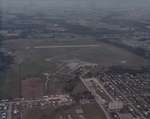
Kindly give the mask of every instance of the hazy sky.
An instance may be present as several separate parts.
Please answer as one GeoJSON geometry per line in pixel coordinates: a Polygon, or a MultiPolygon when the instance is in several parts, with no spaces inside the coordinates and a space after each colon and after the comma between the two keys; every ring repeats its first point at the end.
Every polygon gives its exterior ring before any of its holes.
{"type": "Polygon", "coordinates": [[[35,6],[40,8],[41,7],[52,7],[50,6],[56,7],[54,6],[59,7],[74,7],[78,6],[82,7],[83,5],[83,7],[87,6],[87,7],[91,6],[94,7],[111,8],[111,7],[116,8],[122,8],[126,7],[127,9],[127,7],[131,8],[134,7],[132,8],[141,7],[148,7],[146,8],[150,7],[150,0],[1,0],[0,1],[2,1],[3,5],[3,7],[7,8],[12,7],[21,7],[19,8],[28,6],[32,7],[31,6],[35,7],[35,6]]]}

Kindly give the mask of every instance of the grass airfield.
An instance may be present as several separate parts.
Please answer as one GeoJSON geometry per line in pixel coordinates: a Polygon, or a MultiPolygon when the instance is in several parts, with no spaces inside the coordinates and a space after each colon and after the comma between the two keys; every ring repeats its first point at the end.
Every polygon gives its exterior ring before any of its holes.
{"type": "Polygon", "coordinates": [[[99,42],[91,40],[77,40],[67,41],[69,40],[63,41],[57,41],[44,39],[38,40],[17,39],[15,40],[6,40],[3,44],[4,48],[13,55],[15,60],[11,67],[8,71],[7,75],[8,83],[12,86],[8,88],[13,88],[17,96],[18,89],[13,87],[15,87],[18,85],[18,78],[25,79],[29,77],[43,77],[43,73],[47,72],[51,73],[56,71],[58,66],[64,61],[68,60],[72,60],[75,59],[92,63],[95,63],[104,66],[120,65],[132,67],[137,68],[147,65],[148,60],[146,60],[142,57],[136,55],[129,51],[122,48],[119,48],[115,46],[101,42],[99,42]],[[11,79],[10,81],[8,80],[11,79]]]}
{"type": "Polygon", "coordinates": [[[4,42],[4,45],[7,50],[12,52],[12,56],[13,55],[15,59],[14,68],[16,67],[15,65],[21,64],[22,69],[24,73],[28,72],[27,74],[31,72],[31,75],[37,73],[39,73],[45,70],[51,70],[51,67],[55,67],[55,63],[56,65],[60,62],[64,60],[79,59],[79,60],[94,63],[96,63],[103,66],[120,65],[124,65],[132,67],[138,67],[143,66],[147,64],[147,61],[143,58],[124,49],[116,47],[112,45],[101,42],[93,41],[88,40],[88,41],[82,40],[84,41],[77,41],[79,40],[73,41],[62,41],[40,40],[24,40],[18,39],[20,40],[11,40],[4,42]]]}

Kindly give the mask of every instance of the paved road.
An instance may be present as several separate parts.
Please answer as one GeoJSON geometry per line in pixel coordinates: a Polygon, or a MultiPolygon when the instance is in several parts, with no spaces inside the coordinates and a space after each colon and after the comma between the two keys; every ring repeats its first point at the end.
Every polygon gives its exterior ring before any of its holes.
{"type": "Polygon", "coordinates": [[[47,92],[48,88],[48,84],[52,77],[53,77],[63,70],[65,68],[64,64],[60,64],[56,69],[57,71],[51,74],[47,74],[46,76],[45,89],[47,92]]]}
{"type": "Polygon", "coordinates": [[[113,101],[116,101],[114,99],[107,91],[99,81],[95,78],[91,79],[99,86],[102,88],[100,89],[104,89],[103,90],[108,97],[113,101]]]}
{"type": "MultiPolygon", "coordinates": [[[[63,63],[59,65],[58,66],[56,69],[57,71],[51,74],[44,75],[46,76],[45,89],[47,92],[48,88],[48,84],[51,79],[51,78],[55,76],[66,68],[66,67],[65,63],[63,63]]],[[[73,71],[77,69],[81,66],[80,65],[79,63],[74,70],[70,70],[70,72],[68,72],[68,74],[73,73],[71,72],[75,72],[73,71]]]]}
{"type": "Polygon", "coordinates": [[[9,106],[8,111],[8,115],[7,119],[12,119],[12,103],[11,102],[7,105],[9,105],[8,108],[9,106]]]}
{"type": "Polygon", "coordinates": [[[84,79],[80,77],[81,80],[85,86],[92,94],[95,98],[96,101],[100,107],[104,112],[107,119],[111,119],[111,118],[107,111],[103,106],[102,103],[103,105],[102,98],[94,91],[96,90],[91,89],[86,80],[87,79],[84,79]]]}
{"type": "Polygon", "coordinates": [[[85,45],[50,45],[36,46],[33,48],[38,49],[43,49],[56,48],[82,48],[95,47],[100,47],[100,45],[96,44],[89,44],[85,45]]]}

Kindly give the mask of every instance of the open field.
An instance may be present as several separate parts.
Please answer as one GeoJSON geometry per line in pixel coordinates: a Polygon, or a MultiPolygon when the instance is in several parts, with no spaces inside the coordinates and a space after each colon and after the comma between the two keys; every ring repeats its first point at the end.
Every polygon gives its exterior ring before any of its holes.
{"type": "Polygon", "coordinates": [[[45,82],[40,79],[34,78],[36,79],[32,79],[22,80],[21,83],[21,96],[24,98],[28,98],[26,99],[30,98],[28,99],[33,98],[41,98],[43,96],[44,90],[44,84],[43,86],[44,83],[42,82],[45,82]]]}
{"type": "Polygon", "coordinates": [[[32,61],[37,62],[35,61],[40,61],[44,63],[44,60],[47,59],[51,59],[55,57],[55,59],[57,59],[60,61],[64,59],[73,59],[75,58],[86,61],[96,63],[103,65],[111,65],[120,64],[122,60],[125,60],[126,61],[126,65],[135,66],[141,66],[145,64],[147,62],[143,58],[132,53],[124,49],[116,47],[112,45],[104,43],[93,41],[88,40],[88,41],[82,40],[84,41],[78,41],[80,40],[74,41],[58,41],[60,42],[49,40],[23,40],[19,39],[21,40],[13,40],[5,41],[4,44],[5,46],[3,47],[9,48],[8,50],[14,52],[12,53],[16,56],[17,62],[21,61],[19,59],[23,62],[29,61],[28,62],[32,61]]]}
{"type": "Polygon", "coordinates": [[[15,63],[13,66],[14,70],[17,70],[18,63],[19,64],[21,68],[22,76],[31,76],[31,75],[35,76],[39,75],[44,72],[53,70],[58,64],[64,60],[68,60],[77,59],[84,61],[95,63],[105,66],[116,65],[125,65],[133,67],[137,67],[146,65],[147,61],[143,58],[124,49],[116,47],[112,45],[107,44],[89,40],[85,42],[86,41],[67,41],[59,42],[47,40],[23,40],[19,39],[21,40],[13,40],[5,41],[4,43],[4,47],[10,51],[11,51],[15,58],[15,63]]]}
{"type": "Polygon", "coordinates": [[[99,106],[95,103],[96,104],[91,104],[83,105],[82,107],[85,113],[87,119],[100,119],[98,118],[102,119],[106,119],[106,118],[103,111],[101,110],[99,106]]]}
{"type": "Polygon", "coordinates": [[[90,40],[84,41],[86,40],[62,41],[44,40],[38,40],[32,39],[34,40],[17,39],[19,40],[8,40],[3,42],[3,45],[7,52],[8,51],[14,56],[15,60],[14,64],[13,64],[11,69],[10,69],[7,74],[8,84],[12,85],[8,88],[13,89],[16,94],[18,89],[16,85],[18,85],[18,80],[33,77],[44,77],[43,73],[47,72],[51,73],[56,71],[57,67],[64,61],[68,60],[77,59],[88,62],[95,63],[96,63],[103,66],[120,65],[126,65],[132,67],[139,67],[143,66],[147,64],[147,61],[143,58],[124,49],[116,47],[112,45],[95,41],[90,40]],[[8,80],[11,79],[10,81],[8,80]]]}

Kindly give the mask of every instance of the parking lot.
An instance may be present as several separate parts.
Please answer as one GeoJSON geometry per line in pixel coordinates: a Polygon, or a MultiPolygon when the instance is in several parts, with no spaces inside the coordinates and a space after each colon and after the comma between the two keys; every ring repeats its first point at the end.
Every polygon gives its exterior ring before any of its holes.
{"type": "Polygon", "coordinates": [[[9,105],[5,103],[0,103],[0,119],[8,119],[8,115],[9,105]]]}

